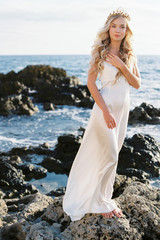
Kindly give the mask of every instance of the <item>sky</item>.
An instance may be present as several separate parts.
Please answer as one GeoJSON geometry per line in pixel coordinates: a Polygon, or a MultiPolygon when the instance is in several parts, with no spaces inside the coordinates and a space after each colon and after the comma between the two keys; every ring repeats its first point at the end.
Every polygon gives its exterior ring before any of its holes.
{"type": "Polygon", "coordinates": [[[160,0],[94,0],[13,0],[0,0],[0,38],[1,44],[0,51],[0,55],[35,55],[82,54],[90,54],[92,46],[98,32],[103,26],[110,12],[111,12],[119,7],[121,7],[130,14],[131,20],[129,24],[134,35],[133,41],[133,45],[135,53],[141,55],[160,55],[160,49],[159,45],[160,41],[160,31],[159,27],[160,21],[160,0]]]}

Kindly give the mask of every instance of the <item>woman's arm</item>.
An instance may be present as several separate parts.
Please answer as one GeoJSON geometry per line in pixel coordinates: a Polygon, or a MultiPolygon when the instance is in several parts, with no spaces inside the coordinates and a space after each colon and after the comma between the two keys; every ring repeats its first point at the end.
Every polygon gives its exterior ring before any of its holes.
{"type": "MultiPolygon", "coordinates": [[[[97,104],[103,112],[103,115],[106,123],[108,127],[108,128],[112,128],[116,127],[116,123],[114,117],[110,112],[106,104],[97,87],[95,81],[96,83],[97,75],[99,74],[94,72],[90,73],[90,72],[88,73],[87,86],[93,98],[97,104]]],[[[97,66],[95,65],[93,66],[92,66],[91,70],[95,68],[96,70],[97,66]]]]}
{"type": "MultiPolygon", "coordinates": [[[[93,98],[97,104],[101,109],[103,111],[109,112],[109,110],[107,106],[104,101],[104,100],[101,95],[97,87],[95,81],[96,83],[97,75],[99,74],[94,72],[90,73],[90,72],[88,73],[87,86],[93,98]]],[[[95,68],[94,67],[96,68],[95,64],[94,66],[92,66],[91,70],[95,68]]]]}
{"type": "Polygon", "coordinates": [[[133,86],[134,88],[138,89],[141,85],[141,77],[139,71],[139,70],[136,63],[134,63],[133,69],[133,73],[131,73],[127,66],[125,64],[120,67],[120,69],[124,76],[127,80],[129,84],[133,86]]]}
{"type": "Polygon", "coordinates": [[[111,54],[107,54],[107,57],[106,62],[110,63],[114,66],[120,69],[122,73],[127,80],[129,84],[133,86],[134,88],[138,89],[140,87],[141,83],[141,79],[139,71],[137,65],[136,61],[135,61],[133,69],[133,74],[126,65],[117,55],[113,54],[109,53],[111,54]]]}

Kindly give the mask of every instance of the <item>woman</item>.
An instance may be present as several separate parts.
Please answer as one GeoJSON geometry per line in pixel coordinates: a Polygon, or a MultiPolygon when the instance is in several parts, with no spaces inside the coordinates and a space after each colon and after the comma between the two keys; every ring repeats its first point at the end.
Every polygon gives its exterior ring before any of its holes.
{"type": "Polygon", "coordinates": [[[63,209],[70,217],[72,221],[79,220],[87,213],[99,213],[108,218],[112,218],[113,216],[122,217],[122,210],[118,208],[115,201],[111,199],[113,192],[113,186],[115,179],[119,152],[122,147],[126,132],[129,113],[130,101],[130,86],[138,89],[141,83],[141,79],[137,64],[137,58],[133,51],[131,44],[131,38],[133,34],[129,26],[130,16],[123,10],[118,9],[110,13],[103,27],[99,32],[93,45],[92,56],[89,66],[87,85],[92,96],[95,101],[88,124],[86,129],[79,149],[72,165],[69,176],[63,201],[63,209]],[[95,83],[98,75],[98,72],[102,87],[99,91],[95,83]]]}

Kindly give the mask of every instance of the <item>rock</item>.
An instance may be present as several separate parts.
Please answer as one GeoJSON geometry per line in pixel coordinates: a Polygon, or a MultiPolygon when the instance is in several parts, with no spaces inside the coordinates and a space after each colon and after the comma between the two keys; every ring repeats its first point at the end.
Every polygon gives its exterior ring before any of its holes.
{"type": "Polygon", "coordinates": [[[113,199],[122,210],[123,214],[121,218],[115,216],[111,219],[103,217],[100,213],[86,213],[81,220],[71,221],[70,217],[63,211],[62,204],[63,196],[52,198],[39,193],[32,195],[30,200],[28,195],[21,199],[21,204],[25,203],[23,210],[15,214],[9,214],[3,217],[2,236],[4,240],[7,237],[16,237],[16,239],[24,239],[16,236],[25,236],[25,239],[29,240],[44,239],[48,240],[52,239],[63,240],[69,240],[85,239],[89,240],[94,239],[106,239],[106,237],[112,240],[117,240],[124,239],[122,240],[134,239],[138,240],[147,239],[159,240],[160,234],[160,195],[159,190],[148,185],[137,181],[131,181],[120,196],[113,199]]]}
{"type": "Polygon", "coordinates": [[[4,227],[2,234],[3,239],[6,240],[10,240],[15,239],[20,240],[24,240],[26,239],[26,235],[23,231],[23,228],[21,223],[17,223],[13,224],[14,225],[4,227]]]}
{"type": "Polygon", "coordinates": [[[22,196],[29,194],[34,193],[38,191],[34,186],[24,181],[24,177],[25,177],[22,171],[22,170],[16,168],[8,162],[3,159],[3,157],[0,157],[0,174],[1,178],[0,181],[1,189],[5,195],[4,198],[13,198],[19,196],[19,197],[22,196]]]}
{"type": "Polygon", "coordinates": [[[47,102],[43,104],[44,110],[48,111],[51,110],[55,110],[55,105],[49,102],[50,103],[47,102]]]}
{"type": "MultiPolygon", "coordinates": [[[[15,186],[19,188],[20,188],[20,187],[23,183],[23,178],[24,176],[21,170],[18,170],[10,164],[6,162],[2,159],[1,158],[0,165],[0,170],[1,182],[2,180],[8,182],[8,185],[11,187],[15,186]]],[[[2,182],[1,183],[2,185],[2,182]]]]}
{"type": "Polygon", "coordinates": [[[54,239],[54,236],[51,229],[49,224],[47,222],[43,221],[39,222],[41,223],[37,223],[31,226],[30,230],[28,235],[29,235],[31,240],[39,239],[48,240],[54,239]]]}
{"type": "MultiPolygon", "coordinates": [[[[155,177],[159,177],[160,173],[159,169],[160,165],[160,145],[156,142],[154,138],[149,135],[141,134],[136,134],[131,138],[125,138],[122,148],[119,154],[119,157],[117,171],[118,174],[125,175],[129,177],[135,176],[140,180],[144,180],[149,179],[155,177]]],[[[37,164],[44,167],[50,172],[54,171],[56,173],[66,174],[69,175],[72,164],[80,146],[85,129],[79,129],[84,132],[77,136],[71,134],[59,136],[54,150],[49,149],[49,146],[47,147],[43,144],[37,147],[18,148],[14,148],[6,154],[10,156],[20,155],[22,159],[32,154],[36,154],[44,156],[43,160],[37,164]]]]}
{"type": "Polygon", "coordinates": [[[139,178],[134,176],[130,177],[123,175],[118,174],[116,173],[115,181],[113,187],[113,198],[119,197],[124,191],[132,182],[137,181],[147,184],[150,184],[150,181],[147,179],[139,179],[139,178]]]}
{"type": "MultiPolygon", "coordinates": [[[[44,212],[50,203],[51,204],[53,201],[53,199],[42,194],[38,193],[35,194],[31,196],[27,196],[21,199],[22,200],[17,200],[17,204],[19,203],[23,204],[23,209],[21,205],[21,209],[22,210],[17,213],[8,214],[8,215],[2,217],[3,225],[2,235],[3,239],[12,239],[16,237],[16,239],[26,239],[26,233],[30,232],[31,236],[35,236],[39,234],[34,235],[33,233],[33,229],[35,229],[34,227],[30,225],[34,220],[39,218],[44,212]]],[[[44,225],[47,225],[46,221],[44,225]]],[[[31,239],[35,239],[37,238],[33,238],[31,239]]]]}
{"type": "MultiPolygon", "coordinates": [[[[68,76],[65,70],[61,68],[55,68],[51,66],[47,65],[29,65],[17,73],[13,71],[6,74],[0,74],[0,96],[5,98],[1,100],[0,105],[1,109],[3,107],[3,111],[1,110],[0,114],[6,116],[8,115],[8,111],[18,114],[13,107],[15,107],[10,98],[12,94],[13,95],[19,95],[19,94],[33,97],[33,102],[40,102],[44,103],[44,110],[54,110],[54,105],[73,105],[78,107],[91,108],[93,107],[94,101],[87,86],[88,85],[82,85],[78,77],[74,76],[68,76]],[[7,111],[6,108],[10,109],[7,111]]],[[[145,123],[158,124],[160,121],[160,109],[155,109],[151,104],[143,103],[138,107],[137,107],[132,111],[130,111],[129,118],[129,124],[140,122],[145,123]]],[[[22,114],[33,115],[32,111],[27,110],[23,105],[22,114]]]]}
{"type": "Polygon", "coordinates": [[[61,163],[63,162],[59,160],[54,158],[55,157],[48,157],[44,158],[44,160],[40,163],[38,164],[40,165],[47,169],[49,173],[50,172],[54,172],[53,171],[58,174],[59,173],[61,173],[62,174],[67,172],[65,167],[63,163],[61,163]]]}
{"type": "Polygon", "coordinates": [[[61,68],[54,68],[48,65],[29,65],[17,73],[17,79],[25,85],[33,88],[38,87],[38,85],[42,82],[44,82],[44,80],[50,82],[54,82],[59,85],[59,81],[67,77],[67,74],[65,70],[61,68]]]}
{"type": "Polygon", "coordinates": [[[0,199],[3,199],[5,195],[3,192],[3,191],[0,190],[0,199]]]}
{"type": "Polygon", "coordinates": [[[23,163],[20,157],[16,155],[8,156],[3,156],[3,153],[0,154],[2,154],[0,158],[2,160],[9,163],[10,164],[15,167],[17,167],[18,164],[22,164],[23,163]]]}
{"type": "Polygon", "coordinates": [[[29,97],[27,97],[24,95],[20,95],[16,96],[8,97],[4,99],[1,98],[0,103],[0,115],[7,116],[12,114],[23,115],[32,115],[37,112],[39,111],[36,105],[35,107],[34,105],[29,97]]]}
{"type": "MultiPolygon", "coordinates": [[[[18,114],[15,110],[14,105],[12,102],[11,95],[15,95],[15,99],[17,94],[21,94],[27,97],[31,96],[34,102],[40,102],[44,103],[44,110],[54,110],[56,105],[74,105],[80,107],[84,107],[91,108],[94,102],[89,91],[87,86],[82,85],[78,77],[74,76],[68,76],[65,70],[61,68],[54,68],[48,65],[29,65],[22,70],[17,73],[11,72],[7,74],[0,74],[0,87],[1,85],[0,95],[6,99],[1,100],[1,108],[3,105],[3,111],[1,110],[0,114],[5,116],[8,115],[8,111],[10,110],[10,113],[18,114]],[[7,112],[6,108],[9,109],[7,112]]],[[[31,115],[31,111],[30,113],[22,113],[24,114],[31,115]]],[[[26,112],[23,106],[23,111],[26,112]]]]}
{"type": "MultiPolygon", "coordinates": [[[[119,158],[118,162],[117,173],[121,175],[125,175],[129,177],[135,176],[140,180],[144,180],[160,176],[160,170],[159,172],[160,162],[160,145],[156,142],[154,138],[149,135],[140,134],[136,134],[131,138],[125,138],[122,148],[119,154],[119,158]]],[[[52,151],[47,143],[35,147],[29,146],[31,147],[14,148],[6,153],[1,153],[0,155],[4,157],[20,156],[23,161],[32,161],[32,154],[35,158],[35,154],[41,155],[43,160],[36,164],[41,165],[50,172],[52,172],[69,175],[70,170],[73,162],[80,146],[85,129],[79,129],[83,132],[77,136],[75,136],[72,134],[65,134],[58,137],[57,144],[52,151]]],[[[37,168],[37,177],[43,177],[47,171],[42,168],[40,172],[37,168]]],[[[21,167],[16,167],[18,164],[12,163],[15,167],[21,169],[21,167]]],[[[29,174],[25,171],[22,171],[26,174],[29,174]]],[[[23,169],[26,167],[24,165],[23,169]]]]}
{"type": "Polygon", "coordinates": [[[81,140],[81,136],[75,136],[72,134],[67,134],[69,135],[64,134],[63,136],[59,136],[58,139],[58,143],[57,143],[53,152],[53,154],[54,158],[58,159],[63,163],[64,169],[65,169],[67,174],[68,174],[72,164],[75,156],[79,148],[81,140]]]}
{"type": "Polygon", "coordinates": [[[156,108],[152,105],[144,102],[139,106],[135,107],[129,114],[129,118],[128,123],[131,124],[139,123],[154,124],[160,124],[160,108],[156,108]]]}
{"type": "MultiPolygon", "coordinates": [[[[66,220],[66,223],[68,226],[71,221],[69,216],[65,214],[62,208],[62,201],[63,197],[55,197],[53,203],[54,204],[50,204],[43,215],[42,214],[41,219],[49,223],[50,225],[54,223],[61,223],[63,226],[62,222],[65,222],[66,220]]],[[[61,226],[61,230],[62,232],[62,228],[61,226]]]]}
{"type": "Polygon", "coordinates": [[[115,217],[111,219],[106,219],[98,214],[87,214],[80,220],[71,222],[69,226],[61,233],[67,239],[106,239],[103,237],[107,236],[110,239],[137,239],[135,240],[144,239],[151,239],[158,240],[160,236],[160,228],[158,227],[160,216],[160,203],[158,203],[160,196],[158,189],[151,188],[149,185],[146,185],[139,182],[132,182],[119,197],[115,199],[118,205],[122,210],[124,217],[120,218],[115,217]]]}
{"type": "Polygon", "coordinates": [[[29,181],[30,180],[33,178],[36,179],[40,179],[46,177],[47,173],[47,170],[45,168],[38,166],[36,166],[32,164],[22,164],[18,166],[17,165],[17,169],[21,169],[23,173],[25,176],[25,180],[29,181]]]}
{"type": "MultiPolygon", "coordinates": [[[[38,91],[34,94],[36,101],[41,102],[51,102],[57,105],[76,105],[78,106],[89,107],[93,104],[93,100],[88,90],[87,86],[81,85],[80,80],[75,76],[67,76],[66,71],[62,69],[52,67],[48,65],[37,65],[31,66],[31,64],[17,74],[17,80],[22,82],[28,87],[32,87],[38,91]],[[80,106],[80,104],[81,100],[82,102],[80,106]]],[[[44,107],[46,110],[54,109],[51,105],[45,103],[44,107]]]]}
{"type": "Polygon", "coordinates": [[[2,199],[0,199],[0,220],[2,216],[2,215],[6,215],[8,211],[8,208],[4,200],[2,199]]]}
{"type": "Polygon", "coordinates": [[[66,188],[64,187],[59,187],[61,188],[57,188],[56,190],[51,191],[46,195],[49,196],[60,196],[64,195],[65,191],[66,188]]]}
{"type": "Polygon", "coordinates": [[[16,80],[16,76],[18,75],[13,76],[15,77],[15,80],[12,79],[12,81],[9,77],[9,79],[4,81],[4,78],[3,81],[0,81],[0,96],[2,97],[6,97],[10,95],[17,94],[19,95],[20,94],[26,91],[27,91],[27,87],[22,83],[20,83],[20,82],[16,80]]]}
{"type": "Polygon", "coordinates": [[[54,157],[60,158],[63,162],[63,159],[65,162],[67,158],[68,159],[72,158],[78,150],[82,139],[78,136],[74,136],[73,134],[65,134],[63,135],[58,137],[57,141],[58,141],[55,147],[54,152],[54,157]]]}
{"type": "MultiPolygon", "coordinates": [[[[160,145],[156,142],[154,138],[149,135],[141,134],[136,134],[131,138],[125,138],[122,148],[119,154],[119,158],[118,162],[117,173],[123,175],[130,177],[134,176],[142,180],[149,179],[155,177],[160,177],[160,145]]],[[[53,166],[53,162],[48,160],[54,160],[54,164],[54,168],[58,167],[58,172],[61,167],[60,173],[66,173],[68,176],[75,157],[80,145],[84,132],[83,130],[83,134],[76,137],[72,134],[60,136],[54,150],[51,158],[47,158],[47,165],[41,165],[45,167],[47,166],[53,166]],[[55,159],[58,160],[57,164],[55,159]]]]}
{"type": "MultiPolygon", "coordinates": [[[[140,179],[134,176],[132,177],[128,177],[124,175],[122,175],[116,174],[115,181],[113,187],[113,198],[119,197],[122,194],[126,187],[134,181],[139,181],[143,183],[150,184],[149,180],[145,179],[140,179]]],[[[48,196],[60,196],[64,195],[66,188],[67,187],[62,187],[58,188],[54,190],[53,190],[46,194],[48,196]]]]}
{"type": "Polygon", "coordinates": [[[45,143],[36,147],[31,146],[27,147],[15,147],[10,150],[11,151],[0,153],[0,156],[11,156],[16,155],[21,157],[22,160],[24,156],[33,154],[52,156],[53,154],[53,150],[49,149],[48,144],[49,143],[45,143]]]}
{"type": "Polygon", "coordinates": [[[72,134],[68,134],[70,135],[66,135],[60,136],[58,138],[58,142],[54,149],[52,151],[49,147],[48,143],[45,143],[36,147],[31,146],[27,147],[19,147],[13,148],[9,151],[4,153],[0,153],[0,156],[11,164],[17,169],[21,169],[23,173],[25,176],[25,180],[30,180],[33,176],[37,178],[37,179],[45,176],[46,174],[46,169],[50,172],[52,172],[64,174],[69,174],[70,169],[74,158],[78,150],[82,136],[75,136],[72,134]],[[43,160],[38,163],[38,162],[35,164],[40,165],[44,168],[42,168],[33,166],[34,165],[26,163],[26,161],[32,161],[32,154],[34,159],[36,154],[41,155],[43,160]],[[19,162],[19,164],[12,160],[11,162],[12,157],[19,157],[20,164],[19,162]]]}
{"type": "Polygon", "coordinates": [[[83,99],[80,101],[76,101],[76,106],[79,107],[88,108],[92,108],[94,103],[94,102],[89,99],[83,99]]]}
{"type": "MultiPolygon", "coordinates": [[[[22,199],[18,199],[17,198],[17,203],[15,198],[13,202],[17,205],[21,204],[22,205],[23,205],[23,210],[15,214],[7,215],[3,218],[3,221],[5,221],[8,223],[12,222],[13,218],[17,217],[17,221],[22,222],[25,220],[32,221],[33,221],[41,216],[44,212],[48,206],[49,204],[53,203],[53,198],[50,197],[45,195],[38,192],[37,193],[20,198],[22,199]]],[[[9,198],[9,202],[11,201],[9,198]]],[[[22,206],[20,207],[22,208],[22,206]]],[[[7,203],[7,200],[6,201],[7,203]]]]}
{"type": "Polygon", "coordinates": [[[135,176],[139,178],[145,179],[148,178],[159,177],[160,175],[160,147],[158,143],[156,142],[154,138],[147,134],[135,134],[130,138],[125,138],[125,140],[121,150],[119,154],[118,168],[117,171],[118,174],[122,174],[130,177],[131,176],[135,176]]]}
{"type": "Polygon", "coordinates": [[[45,142],[41,145],[39,145],[40,147],[48,149],[50,148],[50,146],[48,142],[45,142]]]}

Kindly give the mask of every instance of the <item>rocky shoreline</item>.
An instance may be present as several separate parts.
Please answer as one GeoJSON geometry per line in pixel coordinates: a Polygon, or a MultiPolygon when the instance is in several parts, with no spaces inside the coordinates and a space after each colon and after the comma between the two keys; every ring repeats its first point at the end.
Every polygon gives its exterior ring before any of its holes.
{"type": "MultiPolygon", "coordinates": [[[[35,146],[12,148],[9,152],[0,152],[0,239],[5,240],[39,240],[43,239],[48,240],[74,240],[89,239],[138,240],[156,240],[160,239],[160,194],[159,189],[151,186],[150,181],[151,178],[160,176],[160,144],[152,136],[145,134],[135,134],[130,138],[126,138],[120,152],[114,188],[113,197],[117,204],[123,210],[123,217],[119,218],[115,217],[111,219],[104,218],[101,214],[87,213],[82,220],[71,222],[70,217],[63,212],[62,205],[62,201],[65,191],[65,187],[54,189],[46,194],[42,194],[34,185],[26,182],[33,178],[38,179],[46,178],[47,172],[54,172],[58,174],[64,174],[68,175],[74,159],[80,145],[85,129],[80,128],[80,133],[76,136],[71,134],[59,136],[53,150],[46,141],[43,145],[35,146]],[[36,164],[32,164],[32,157],[40,156],[39,160],[36,164]]],[[[64,69],[53,68],[47,65],[36,65],[34,66],[28,66],[17,73],[13,71],[6,74],[0,74],[0,115],[7,117],[12,114],[21,115],[31,115],[36,114],[39,110],[35,103],[42,103],[45,111],[52,110],[63,104],[89,108],[93,107],[93,100],[86,86],[82,85],[76,76],[68,77],[64,69]]],[[[128,124],[135,124],[139,123],[148,124],[160,124],[160,110],[147,103],[143,103],[131,111],[130,111],[128,124]]]]}
{"type": "MultiPolygon", "coordinates": [[[[86,85],[82,85],[79,79],[75,76],[68,76],[65,70],[61,68],[55,68],[48,65],[29,65],[17,73],[13,71],[6,74],[0,74],[0,115],[4,116],[8,116],[13,114],[22,115],[32,115],[39,111],[37,106],[34,105],[37,103],[42,103],[46,111],[50,110],[54,110],[58,105],[70,105],[80,107],[89,108],[93,108],[94,101],[86,85]]],[[[155,108],[152,104],[143,103],[131,111],[130,111],[128,124],[132,124],[136,123],[159,124],[160,122],[160,108],[155,108]]]]}
{"type": "Polygon", "coordinates": [[[131,138],[126,138],[119,155],[119,160],[114,188],[113,197],[122,209],[124,214],[123,218],[105,219],[99,214],[87,213],[82,220],[71,222],[70,217],[63,212],[62,205],[62,199],[65,192],[65,187],[60,188],[52,191],[47,194],[43,194],[31,184],[25,182],[25,180],[37,177],[37,179],[45,177],[47,171],[53,171],[57,173],[64,173],[68,175],[76,153],[80,145],[83,134],[77,136],[71,135],[63,135],[58,138],[57,144],[52,151],[47,143],[36,147],[32,147],[14,148],[7,152],[0,154],[0,173],[1,177],[0,184],[1,188],[0,195],[0,209],[1,217],[0,219],[2,239],[12,239],[13,235],[15,239],[48,239],[105,239],[106,235],[112,239],[150,239],[159,239],[160,235],[160,193],[158,189],[151,186],[149,179],[153,177],[160,177],[160,144],[155,141],[150,135],[136,134],[131,138]],[[29,163],[26,165],[25,159],[33,154],[40,155],[43,159],[36,167],[29,163]]]}
{"type": "Polygon", "coordinates": [[[27,240],[31,239],[35,240],[40,239],[44,239],[49,240],[53,239],[57,240],[61,239],[65,240],[66,239],[74,240],[81,239],[114,239],[118,240],[123,239],[125,240],[130,239],[149,239],[158,240],[160,236],[160,210],[160,194],[158,189],[152,188],[149,184],[145,184],[135,180],[130,182],[130,184],[125,189],[122,194],[114,199],[123,212],[123,216],[120,218],[114,217],[111,219],[104,218],[101,214],[88,213],[80,220],[71,222],[69,217],[63,212],[62,205],[62,196],[53,198],[39,193],[28,195],[20,199],[0,199],[1,207],[1,214],[2,218],[1,223],[1,239],[27,239],[27,240]],[[7,214],[8,206],[12,212],[7,214]]]}

